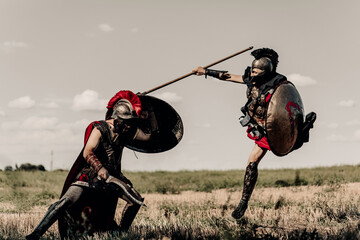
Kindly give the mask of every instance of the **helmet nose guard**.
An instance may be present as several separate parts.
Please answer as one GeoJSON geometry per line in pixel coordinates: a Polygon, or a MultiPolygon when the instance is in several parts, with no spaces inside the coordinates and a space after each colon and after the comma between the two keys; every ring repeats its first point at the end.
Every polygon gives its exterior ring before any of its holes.
{"type": "Polygon", "coordinates": [[[120,99],[115,105],[113,109],[113,114],[112,112],[111,118],[115,119],[120,118],[125,120],[126,119],[131,119],[138,118],[137,114],[132,105],[129,101],[125,99],[120,99]]]}

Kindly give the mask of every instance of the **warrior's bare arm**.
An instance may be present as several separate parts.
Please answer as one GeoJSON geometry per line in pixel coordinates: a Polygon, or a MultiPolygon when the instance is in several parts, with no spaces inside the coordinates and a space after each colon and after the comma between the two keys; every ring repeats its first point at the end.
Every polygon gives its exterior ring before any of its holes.
{"type": "Polygon", "coordinates": [[[98,174],[102,179],[107,179],[108,175],[109,175],[107,170],[103,167],[101,163],[98,159],[94,153],[94,152],[100,141],[101,135],[100,131],[98,129],[94,128],[92,131],[86,144],[83,152],[83,156],[88,164],[93,167],[98,174]]]}
{"type": "MultiPolygon", "coordinates": [[[[222,78],[224,74],[228,75],[224,78],[222,80],[234,82],[239,83],[244,83],[242,75],[238,75],[227,73],[219,73],[220,80],[222,78]]],[[[198,76],[205,75],[206,73],[206,69],[200,66],[196,68],[192,71],[192,72],[196,74],[198,76]]]]}
{"type": "Polygon", "coordinates": [[[143,132],[140,128],[138,128],[136,133],[134,137],[134,139],[142,141],[146,141],[150,140],[151,136],[151,134],[147,134],[143,132]]]}

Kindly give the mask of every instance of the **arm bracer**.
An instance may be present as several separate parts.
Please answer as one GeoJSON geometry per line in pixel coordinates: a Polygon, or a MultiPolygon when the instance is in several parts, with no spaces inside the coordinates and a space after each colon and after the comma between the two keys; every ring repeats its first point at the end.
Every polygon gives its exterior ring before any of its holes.
{"type": "Polygon", "coordinates": [[[91,153],[87,155],[85,159],[88,164],[97,172],[102,168],[102,164],[101,163],[98,159],[94,153],[91,153]]]}
{"type": "Polygon", "coordinates": [[[221,71],[217,70],[207,69],[205,71],[205,77],[210,76],[216,78],[220,80],[225,80],[229,78],[231,78],[230,74],[226,73],[229,71],[221,71]]]}

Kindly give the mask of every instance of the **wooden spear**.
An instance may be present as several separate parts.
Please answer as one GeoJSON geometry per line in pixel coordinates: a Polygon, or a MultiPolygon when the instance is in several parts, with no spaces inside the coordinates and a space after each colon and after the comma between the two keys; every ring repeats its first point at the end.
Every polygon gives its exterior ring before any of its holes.
{"type": "MultiPolygon", "coordinates": [[[[173,80],[163,84],[154,88],[149,90],[142,93],[141,94],[141,95],[145,95],[157,90],[164,87],[176,82],[190,76],[194,74],[195,73],[191,72],[187,74],[177,78],[173,80]]],[[[252,46],[249,47],[243,50],[233,54],[229,56],[219,60],[204,67],[205,69],[209,68],[213,66],[229,59],[240,54],[252,49],[254,47],[252,46]]]]}

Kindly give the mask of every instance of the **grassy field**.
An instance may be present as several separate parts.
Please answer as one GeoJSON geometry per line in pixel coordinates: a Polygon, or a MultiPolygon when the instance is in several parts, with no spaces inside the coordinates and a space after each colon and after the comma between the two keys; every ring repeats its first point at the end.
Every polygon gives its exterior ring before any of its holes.
{"type": "MultiPolygon", "coordinates": [[[[291,170],[260,170],[258,182],[244,218],[239,221],[232,219],[230,215],[241,197],[242,183],[244,171],[192,171],[170,172],[128,172],[124,173],[144,197],[148,206],[141,209],[129,232],[121,236],[122,239],[360,239],[360,166],[340,166],[338,167],[291,170]]],[[[0,239],[23,239],[38,223],[46,211],[48,206],[58,199],[67,172],[40,172],[0,172],[0,239]]],[[[47,232],[43,239],[55,239],[59,238],[56,224],[47,232]]],[[[110,233],[99,236],[90,237],[89,239],[109,239],[120,238],[116,233],[110,233]]],[[[124,202],[120,200],[116,216],[118,222],[124,202]]]]}

